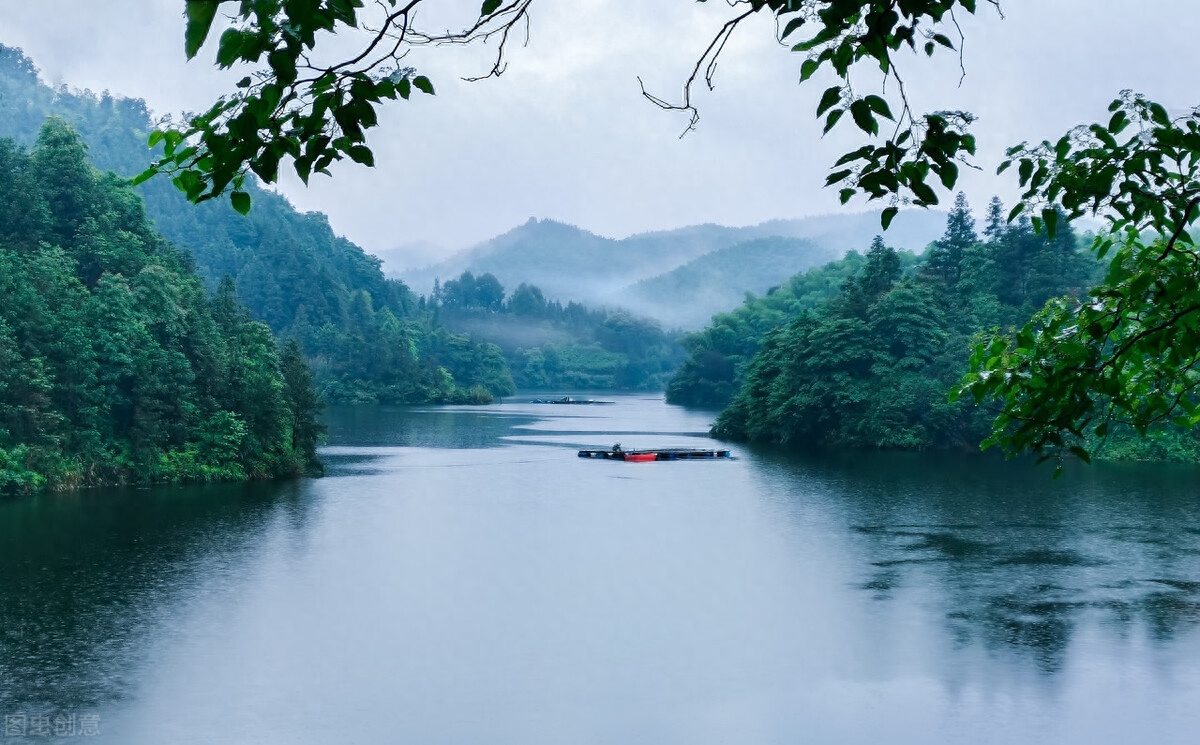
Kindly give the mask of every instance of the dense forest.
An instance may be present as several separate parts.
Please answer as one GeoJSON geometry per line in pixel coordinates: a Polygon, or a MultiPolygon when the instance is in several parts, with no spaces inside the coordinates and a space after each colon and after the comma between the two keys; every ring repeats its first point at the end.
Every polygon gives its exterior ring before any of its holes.
{"type": "MultiPolygon", "coordinates": [[[[725,408],[712,428],[719,437],[807,448],[839,447],[877,449],[974,449],[990,434],[992,412],[964,400],[950,401],[947,394],[965,374],[971,340],[982,331],[1020,327],[1052,297],[1082,295],[1099,277],[1103,269],[1079,243],[1076,233],[1064,220],[1052,241],[1037,233],[1027,219],[1008,224],[1004,207],[995,197],[989,205],[981,237],[964,195],[959,194],[947,220],[945,234],[919,257],[897,252],[877,237],[865,257],[855,255],[797,276],[765,297],[753,297],[735,311],[716,316],[709,328],[683,338],[690,356],[668,385],[668,399],[674,403],[725,408]]],[[[1114,427],[1112,435],[1087,445],[1099,458],[1197,461],[1200,448],[1192,435],[1168,431],[1144,440],[1128,428],[1114,427]]]]}
{"type": "MultiPolygon", "coordinates": [[[[689,333],[682,337],[681,343],[688,352],[687,360],[671,379],[667,388],[668,403],[717,409],[728,404],[739,388],[747,365],[759,349],[764,335],[836,295],[842,285],[859,271],[864,261],[862,254],[852,251],[842,259],[791,277],[785,284],[772,288],[763,296],[748,295],[741,307],[714,316],[709,326],[701,331],[689,333]]],[[[917,259],[910,251],[897,254],[908,266],[917,259]]]]}
{"type": "Polygon", "coordinates": [[[1051,297],[1082,294],[1098,275],[1098,266],[1079,245],[1075,232],[1065,223],[1052,241],[1038,235],[1027,220],[1008,225],[999,199],[991,200],[981,237],[964,195],[959,195],[947,219],[945,234],[919,257],[897,253],[878,237],[864,257],[855,255],[793,278],[789,284],[730,313],[717,316],[709,329],[684,337],[691,356],[668,387],[672,402],[716,406],[729,402],[713,429],[722,437],[802,446],[929,449],[974,448],[989,432],[989,413],[961,401],[949,403],[946,394],[965,372],[970,339],[979,331],[1022,324],[1051,297]]]}
{"type": "Polygon", "coordinates": [[[548,301],[539,288],[522,282],[509,296],[495,275],[464,272],[456,279],[436,283],[429,304],[441,325],[486,340],[502,354],[510,369],[515,386],[528,389],[624,390],[662,390],[670,375],[683,362],[684,351],[674,340],[675,334],[665,332],[656,322],[621,311],[594,310],[574,302],[548,301]]]}
{"type": "Polygon", "coordinates": [[[8,139],[0,140],[0,360],[0,492],[122,483],[237,480],[297,473],[313,465],[320,427],[314,419],[319,407],[309,371],[294,342],[280,351],[268,326],[251,319],[227,281],[212,299],[195,270],[193,258],[165,241],[147,220],[141,199],[112,174],[102,174],[89,164],[85,145],[66,123],[52,118],[43,124],[30,154],[8,139]]]}
{"type": "MultiPolygon", "coordinates": [[[[475,344],[471,338],[436,332],[429,318],[418,311],[418,299],[402,282],[384,277],[378,260],[344,238],[335,235],[324,214],[296,212],[282,196],[248,183],[254,209],[243,217],[221,199],[193,206],[167,178],[156,178],[138,187],[148,218],[165,238],[194,255],[197,270],[211,291],[228,275],[253,318],[267,324],[279,337],[297,340],[311,366],[321,392],[329,402],[459,402],[487,400],[508,390],[503,383],[483,388],[476,384],[491,377],[486,369],[472,369],[470,360],[478,360],[486,367],[495,363],[496,350],[475,344]]],[[[59,116],[79,132],[96,167],[127,176],[143,171],[155,154],[145,146],[154,123],[143,101],[43,85],[33,64],[20,50],[0,46],[0,133],[30,147],[47,116],[59,116]]]]}

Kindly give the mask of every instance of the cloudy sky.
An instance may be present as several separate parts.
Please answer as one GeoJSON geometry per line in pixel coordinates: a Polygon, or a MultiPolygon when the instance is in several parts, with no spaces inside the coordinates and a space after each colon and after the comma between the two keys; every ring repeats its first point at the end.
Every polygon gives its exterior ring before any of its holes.
{"type": "MultiPolygon", "coordinates": [[[[660,111],[639,96],[638,77],[661,96],[675,95],[697,55],[730,11],[726,3],[685,0],[536,0],[528,47],[513,46],[506,75],[497,80],[466,84],[458,78],[487,70],[487,57],[474,52],[438,49],[412,61],[438,85],[438,95],[391,106],[369,142],[375,148],[378,168],[339,167],[333,179],[316,178],[309,188],[288,180],[279,187],[299,208],[329,213],[335,229],[374,252],[420,243],[446,251],[476,243],[535,216],[559,219],[610,237],[704,222],[742,225],[838,210],[834,193],[820,188],[830,163],[856,141],[851,131],[822,140],[812,112],[826,81],[796,86],[800,58],[774,43],[774,25],[765,17],[742,28],[722,57],[715,91],[698,96],[702,119],[698,129],[681,140],[682,116],[660,111]]],[[[1177,109],[1200,102],[1187,54],[1200,30],[1200,4],[1193,0],[1143,0],[1135,6],[1125,0],[1004,0],[1005,20],[989,8],[965,23],[967,78],[960,89],[953,59],[936,66],[911,58],[904,69],[917,110],[966,109],[977,113],[984,172],[968,174],[962,185],[980,207],[993,192],[1011,196],[1011,185],[990,175],[1004,147],[1020,140],[1056,137],[1073,124],[1105,116],[1106,105],[1122,88],[1135,88],[1177,109]]],[[[0,0],[0,42],[24,48],[51,83],[142,98],[159,114],[199,108],[231,84],[211,66],[212,46],[186,64],[182,49],[182,0],[0,0]]],[[[479,0],[429,0],[439,24],[477,12],[479,0]]]]}

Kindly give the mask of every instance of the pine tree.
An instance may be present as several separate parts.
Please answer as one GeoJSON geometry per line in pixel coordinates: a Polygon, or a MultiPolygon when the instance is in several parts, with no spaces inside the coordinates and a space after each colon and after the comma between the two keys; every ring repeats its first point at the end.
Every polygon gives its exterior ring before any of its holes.
{"type": "Polygon", "coordinates": [[[930,246],[926,257],[925,273],[941,280],[951,287],[957,283],[962,273],[962,260],[965,252],[979,240],[975,230],[975,221],[964,193],[960,191],[956,196],[954,206],[948,215],[945,233],[942,238],[930,246]]]}
{"type": "Polygon", "coordinates": [[[984,230],[984,234],[989,241],[995,241],[1000,239],[1003,235],[1007,228],[1007,222],[1004,210],[1004,205],[998,196],[993,196],[989,203],[986,218],[986,225],[984,230]]]}
{"type": "Polygon", "coordinates": [[[900,260],[894,249],[885,245],[881,236],[876,236],[867,254],[867,263],[862,272],[859,279],[859,286],[866,300],[872,302],[884,293],[888,291],[901,275],[901,265],[900,260]]]}

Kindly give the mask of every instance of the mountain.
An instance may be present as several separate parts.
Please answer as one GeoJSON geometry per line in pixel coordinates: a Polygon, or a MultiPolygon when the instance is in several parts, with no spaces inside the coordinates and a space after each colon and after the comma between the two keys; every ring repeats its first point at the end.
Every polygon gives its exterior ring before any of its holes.
{"type": "MultiPolygon", "coordinates": [[[[695,261],[699,267],[704,256],[762,239],[795,239],[807,241],[810,249],[801,251],[798,244],[791,244],[797,263],[789,268],[779,250],[756,249],[742,261],[749,264],[761,260],[771,265],[760,270],[743,266],[728,277],[720,295],[734,301],[709,302],[695,292],[680,291],[674,295],[657,297],[654,306],[660,309],[682,304],[703,303],[704,311],[682,313],[693,325],[702,324],[712,312],[738,304],[746,291],[761,291],[809,266],[839,257],[853,249],[865,251],[879,230],[879,212],[864,212],[772,221],[748,227],[730,227],[708,224],[640,234],[621,239],[607,238],[561,222],[533,219],[506,233],[424,269],[404,272],[401,278],[418,293],[430,293],[435,281],[457,277],[464,271],[494,274],[506,288],[525,283],[538,286],[548,299],[573,300],[596,306],[626,305],[640,313],[655,314],[649,304],[639,305],[643,292],[632,287],[640,281],[662,276],[695,261]]],[[[907,210],[899,213],[887,235],[889,245],[918,252],[942,234],[946,214],[935,211],[907,210]]],[[[688,288],[686,276],[699,270],[694,268],[676,281],[664,279],[658,288],[688,288]]],[[[712,258],[726,266],[738,265],[737,251],[712,258]]],[[[671,324],[672,320],[659,315],[659,319],[671,324]]]]}
{"type": "Polygon", "coordinates": [[[796,273],[840,258],[840,253],[807,239],[772,237],[742,242],[729,247],[710,252],[667,273],[642,280],[624,290],[618,297],[621,305],[658,320],[669,327],[692,329],[703,327],[714,314],[739,306],[748,292],[760,295],[784,282],[796,273]]]}
{"type": "MultiPolygon", "coordinates": [[[[247,217],[236,213],[225,199],[191,205],[166,177],[156,177],[136,189],[157,232],[194,257],[196,271],[212,291],[226,275],[235,281],[237,294],[256,320],[264,321],[277,335],[298,340],[326,398],[332,401],[399,401],[411,403],[462,399],[465,393],[457,378],[465,375],[500,395],[512,385],[502,377],[484,376],[459,359],[486,360],[489,371],[500,358],[499,351],[438,333],[418,308],[418,299],[402,282],[384,277],[380,260],[334,232],[324,214],[298,212],[283,196],[248,182],[254,206],[247,217]]],[[[155,155],[145,144],[154,122],[144,101],[47,86],[40,80],[36,66],[20,50],[0,45],[0,137],[10,137],[25,148],[33,145],[47,117],[59,117],[81,135],[89,160],[97,167],[127,177],[145,170],[155,155]]]]}
{"type": "Polygon", "coordinates": [[[592,305],[611,304],[610,295],[634,281],[669,270],[704,253],[737,241],[736,229],[713,226],[700,226],[665,232],[643,234],[620,240],[604,237],[561,222],[531,218],[528,222],[482,244],[425,269],[406,272],[401,277],[419,292],[430,292],[436,279],[454,278],[466,270],[477,274],[492,273],[506,286],[514,287],[523,282],[540,287],[548,299],[583,301],[592,305]]]}

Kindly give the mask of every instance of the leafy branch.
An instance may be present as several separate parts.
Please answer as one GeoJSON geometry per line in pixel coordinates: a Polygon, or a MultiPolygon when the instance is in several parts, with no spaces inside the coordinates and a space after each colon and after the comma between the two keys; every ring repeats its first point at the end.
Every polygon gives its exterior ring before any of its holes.
{"type": "Polygon", "coordinates": [[[1109,121],[1075,128],[1056,142],[1012,147],[999,172],[1015,166],[1024,194],[1009,219],[1031,212],[1035,226],[1053,236],[1059,222],[1089,214],[1105,220],[1106,226],[1091,246],[1100,259],[1112,253],[1106,278],[1084,298],[1054,300],[1013,337],[995,334],[976,345],[969,372],[955,394],[999,402],[1002,408],[986,446],[998,445],[1007,452],[1067,450],[1086,460],[1089,437],[1105,438],[1112,423],[1125,422],[1143,435],[1166,422],[1188,430],[1200,425],[1200,253],[1190,231],[1200,213],[1200,109],[1172,119],[1163,106],[1126,90],[1109,108],[1109,121]]]}
{"type": "MultiPolygon", "coordinates": [[[[870,200],[891,199],[880,220],[886,230],[904,202],[929,207],[940,201],[930,179],[935,176],[946,189],[954,189],[961,165],[972,167],[971,158],[976,152],[976,140],[969,130],[975,119],[968,111],[943,111],[914,115],[895,57],[901,50],[933,56],[940,48],[958,52],[960,68],[965,72],[961,52],[965,39],[954,11],[959,8],[971,14],[977,13],[978,0],[730,0],[729,4],[741,11],[720,28],[687,77],[679,103],[673,103],[642,89],[643,95],[661,109],[686,112],[690,118],[684,135],[699,123],[699,112],[693,100],[693,89],[700,80],[712,90],[718,59],[737,28],[756,13],[769,11],[776,18],[778,41],[808,55],[800,69],[801,84],[826,68],[842,81],[822,92],[815,115],[823,120],[826,135],[847,118],[872,139],[881,136],[880,119],[893,122],[893,130],[881,145],[868,144],[840,158],[827,178],[826,185],[843,185],[838,194],[842,204],[861,194],[870,200]],[[852,72],[863,62],[883,73],[879,92],[860,95],[852,83],[852,72]],[[788,39],[811,28],[812,34],[792,44],[788,39]],[[945,32],[952,25],[958,42],[945,32]],[[894,93],[888,93],[888,82],[894,83],[894,93]]],[[[999,0],[984,0],[999,12],[999,0]]]]}
{"type": "Polygon", "coordinates": [[[433,82],[402,62],[414,46],[487,43],[498,38],[497,61],[489,73],[476,79],[501,75],[510,30],[527,20],[531,0],[484,0],[478,16],[459,29],[432,33],[416,24],[417,9],[427,0],[374,0],[369,13],[363,0],[311,0],[303,3],[280,0],[186,0],[185,52],[193,59],[209,39],[222,6],[232,10],[217,43],[216,63],[223,70],[245,65],[259,67],[236,83],[236,92],[218,99],[206,112],[190,115],[177,127],[170,122],[150,135],[150,147],[163,146],[162,156],[133,180],[136,184],[163,173],[195,203],[229,193],[233,207],[244,214],[251,208],[245,181],[250,172],[267,184],[277,181],[281,162],[290,161],[297,175],[306,183],[314,172],[328,175],[331,164],[345,158],[373,167],[375,155],[366,144],[366,132],[378,124],[376,109],[383,101],[408,100],[414,92],[434,95],[433,82]],[[353,30],[365,31],[370,37],[361,52],[350,58],[331,63],[314,62],[313,53],[321,35],[353,30]]]}

